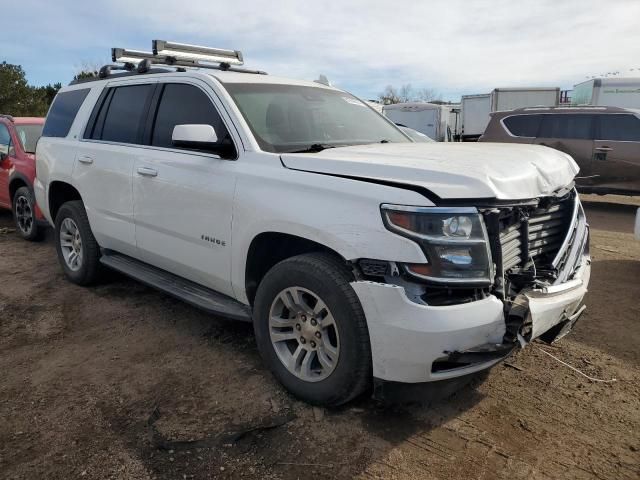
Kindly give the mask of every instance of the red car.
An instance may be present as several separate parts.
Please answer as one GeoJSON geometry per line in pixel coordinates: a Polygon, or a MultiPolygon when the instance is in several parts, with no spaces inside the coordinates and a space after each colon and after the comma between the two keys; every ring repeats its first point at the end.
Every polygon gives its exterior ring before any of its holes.
{"type": "Polygon", "coordinates": [[[42,238],[46,223],[42,214],[36,204],[33,192],[33,183],[35,176],[35,151],[37,142],[41,135],[45,118],[13,117],[6,115],[0,115],[0,208],[12,209],[18,233],[27,240],[37,240],[42,238]]]}

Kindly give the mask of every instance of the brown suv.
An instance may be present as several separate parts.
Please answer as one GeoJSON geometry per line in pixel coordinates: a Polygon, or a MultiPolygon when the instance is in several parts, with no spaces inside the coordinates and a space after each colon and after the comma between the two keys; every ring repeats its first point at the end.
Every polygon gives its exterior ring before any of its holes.
{"type": "Polygon", "coordinates": [[[479,140],[485,142],[524,143],[544,145],[570,154],[580,166],[580,174],[575,180],[579,190],[586,193],[640,195],[640,110],[636,110],[614,107],[535,107],[496,112],[491,114],[491,119],[484,133],[479,140]]]}

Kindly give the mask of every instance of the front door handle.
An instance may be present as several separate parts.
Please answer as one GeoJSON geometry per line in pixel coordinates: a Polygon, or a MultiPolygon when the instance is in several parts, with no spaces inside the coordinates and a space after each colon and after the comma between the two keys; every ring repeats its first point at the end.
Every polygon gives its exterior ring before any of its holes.
{"type": "Polygon", "coordinates": [[[611,147],[606,146],[602,146],[600,147],[596,147],[595,150],[602,152],[609,152],[613,150],[611,147]]]}
{"type": "Polygon", "coordinates": [[[140,175],[151,177],[154,177],[158,175],[158,171],[155,169],[148,167],[139,167],[136,172],[140,175]]]}
{"type": "Polygon", "coordinates": [[[81,163],[88,164],[92,164],[94,160],[93,158],[87,155],[81,155],[78,159],[79,162],[81,163]]]}

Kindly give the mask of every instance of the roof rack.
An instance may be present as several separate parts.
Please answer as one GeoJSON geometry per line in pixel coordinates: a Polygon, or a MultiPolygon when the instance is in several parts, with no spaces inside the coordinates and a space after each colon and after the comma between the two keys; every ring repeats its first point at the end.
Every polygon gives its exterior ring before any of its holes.
{"type": "Polygon", "coordinates": [[[185,72],[186,68],[209,69],[257,74],[267,74],[263,71],[246,69],[236,67],[244,64],[242,52],[235,50],[231,50],[200,46],[160,40],[152,40],[152,52],[119,48],[111,48],[112,61],[116,64],[103,66],[99,71],[98,77],[72,81],[71,84],[82,83],[104,79],[112,75],[112,71],[124,71],[116,76],[125,76],[138,74],[159,73],[164,73],[172,71],[165,68],[151,68],[156,66],[173,67],[176,71],[185,72]]]}

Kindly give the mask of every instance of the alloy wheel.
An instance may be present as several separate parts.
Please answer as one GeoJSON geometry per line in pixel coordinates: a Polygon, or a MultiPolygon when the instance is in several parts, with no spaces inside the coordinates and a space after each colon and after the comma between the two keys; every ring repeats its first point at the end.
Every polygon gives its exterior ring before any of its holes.
{"type": "Polygon", "coordinates": [[[317,382],[325,379],[334,371],[337,365],[340,353],[340,345],[337,327],[335,319],[327,306],[318,295],[307,289],[300,287],[289,287],[280,292],[272,303],[269,316],[269,331],[272,344],[279,359],[288,371],[300,379],[309,382],[317,382]]]}
{"type": "Polygon", "coordinates": [[[27,197],[22,194],[15,199],[15,212],[18,228],[26,235],[30,234],[34,226],[34,212],[31,203],[27,197]]]}
{"type": "Polygon", "coordinates": [[[80,231],[76,223],[72,219],[67,217],[62,222],[60,226],[59,240],[63,257],[68,268],[74,271],[78,271],[82,266],[83,251],[82,246],[82,240],[80,235],[80,231]]]}

